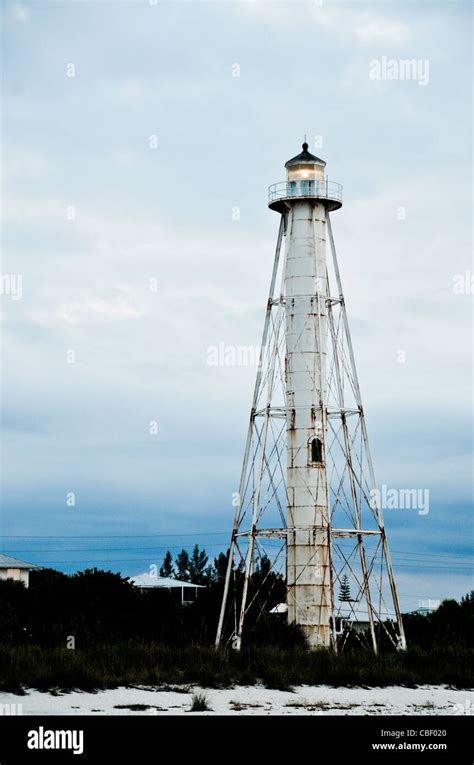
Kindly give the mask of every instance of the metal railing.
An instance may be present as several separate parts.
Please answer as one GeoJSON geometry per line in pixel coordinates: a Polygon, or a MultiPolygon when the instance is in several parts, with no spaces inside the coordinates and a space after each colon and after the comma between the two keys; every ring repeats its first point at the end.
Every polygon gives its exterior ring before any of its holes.
{"type": "Polygon", "coordinates": [[[299,180],[276,183],[270,186],[268,190],[268,203],[290,198],[301,197],[309,197],[333,200],[342,203],[342,185],[338,183],[325,180],[299,180]]]}

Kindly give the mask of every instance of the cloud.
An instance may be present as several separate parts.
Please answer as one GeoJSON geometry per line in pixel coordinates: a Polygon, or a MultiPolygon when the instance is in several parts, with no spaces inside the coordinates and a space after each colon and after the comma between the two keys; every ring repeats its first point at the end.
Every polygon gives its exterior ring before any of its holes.
{"type": "Polygon", "coordinates": [[[122,107],[131,108],[143,108],[153,98],[153,92],[149,84],[145,79],[128,77],[123,79],[117,80],[107,79],[100,82],[98,86],[99,96],[103,98],[105,102],[122,107]]]}
{"type": "MultiPolygon", "coordinates": [[[[261,22],[267,24],[283,25],[288,23],[294,15],[295,11],[295,7],[284,2],[276,2],[273,0],[240,0],[236,5],[238,14],[248,15],[261,22]]],[[[293,6],[296,6],[296,14],[298,11],[299,3],[303,4],[305,0],[295,0],[293,6]]]]}
{"type": "Polygon", "coordinates": [[[106,299],[99,297],[89,297],[80,301],[62,302],[57,309],[49,314],[33,314],[33,320],[45,323],[63,321],[69,324],[88,323],[94,323],[102,321],[120,321],[134,319],[143,316],[143,309],[132,304],[123,298],[106,299]]]}
{"type": "Polygon", "coordinates": [[[362,14],[347,4],[343,5],[320,3],[315,3],[311,10],[311,14],[314,21],[322,30],[327,30],[336,38],[343,38],[347,40],[356,40],[360,45],[364,46],[380,42],[389,44],[404,43],[411,37],[410,27],[406,22],[393,19],[393,14],[383,15],[379,10],[376,15],[368,12],[362,14]]]}
{"type": "Polygon", "coordinates": [[[20,180],[23,184],[25,180],[43,178],[51,171],[51,163],[47,156],[38,152],[33,151],[26,146],[17,146],[10,144],[7,151],[3,159],[3,168],[2,170],[4,182],[20,180]]]}
{"type": "Polygon", "coordinates": [[[373,43],[382,43],[393,44],[406,42],[410,36],[410,29],[406,23],[399,21],[394,21],[380,16],[375,17],[370,14],[364,14],[355,18],[354,31],[359,42],[363,45],[369,45],[373,43]]]}
{"type": "MultiPolygon", "coordinates": [[[[259,345],[279,218],[266,209],[266,185],[283,178],[283,162],[298,151],[303,134],[322,134],[330,178],[344,184],[344,206],[332,219],[377,475],[389,486],[428,486],[432,491],[432,509],[424,524],[442,544],[460,545],[458,513],[443,510],[446,496],[461,501],[468,491],[466,403],[469,399],[468,337],[470,297],[452,295],[452,274],[464,272],[469,243],[465,150],[469,143],[468,67],[463,65],[470,43],[456,14],[445,16],[435,6],[419,15],[406,3],[393,14],[361,14],[346,4],[268,3],[257,4],[159,3],[155,9],[137,2],[114,5],[114,35],[106,35],[111,15],[105,3],[43,4],[37,30],[22,27],[7,58],[3,149],[10,168],[5,176],[4,241],[6,272],[23,274],[23,300],[4,302],[3,403],[8,416],[5,444],[4,525],[22,524],[26,534],[55,526],[70,533],[71,516],[63,517],[63,488],[74,484],[88,508],[73,518],[85,533],[96,533],[99,512],[104,533],[115,524],[118,506],[126,528],[180,530],[188,520],[192,529],[231,526],[230,496],[238,480],[255,375],[254,367],[208,367],[206,348],[217,345],[259,345]],[[367,77],[370,46],[403,44],[410,38],[431,57],[438,74],[423,91],[406,83],[375,83],[367,77]],[[76,60],[79,75],[70,81],[61,62],[76,60]],[[160,423],[156,440],[151,439],[146,426],[153,417],[160,423]],[[242,78],[231,78],[233,61],[242,62],[242,78]],[[66,349],[76,349],[77,364],[66,364],[66,349]],[[146,138],[156,131],[158,148],[151,152],[146,138]],[[397,363],[397,350],[406,350],[406,364],[397,363]],[[192,459],[182,460],[184,446],[192,446],[192,459]],[[241,207],[240,221],[231,220],[234,205],[241,207]],[[75,207],[75,220],[66,219],[69,205],[75,207]],[[397,220],[399,206],[407,212],[404,220],[397,220]]],[[[419,540],[420,526],[407,528],[395,517],[388,517],[394,550],[419,540]]],[[[442,584],[420,590],[422,597],[442,595],[442,584]]]]}
{"type": "Polygon", "coordinates": [[[14,4],[10,9],[10,16],[15,22],[22,23],[28,22],[30,18],[30,10],[25,6],[21,4],[14,4]]]}

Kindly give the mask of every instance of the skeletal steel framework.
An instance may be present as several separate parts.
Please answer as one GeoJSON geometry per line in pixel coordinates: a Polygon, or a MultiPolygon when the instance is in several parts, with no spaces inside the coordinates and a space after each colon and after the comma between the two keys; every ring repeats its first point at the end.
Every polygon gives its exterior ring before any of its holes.
{"type": "MultiPolygon", "coordinates": [[[[259,595],[249,588],[256,565],[265,556],[271,560],[271,570],[285,577],[287,621],[302,625],[312,647],[331,645],[336,651],[346,644],[349,634],[376,653],[383,638],[400,650],[406,647],[390,554],[376,484],[329,211],[341,207],[341,186],[329,183],[320,172],[325,163],[308,153],[305,143],[303,153],[286,165],[300,161],[296,168],[318,166],[312,182],[295,180],[295,171],[286,183],[270,187],[269,206],[281,214],[261,348],[233,528],[216,644],[229,644],[240,649],[248,610],[259,595]],[[298,319],[289,281],[291,250],[306,225],[304,247],[312,269],[314,289],[304,304],[313,306],[300,322],[297,336],[291,328],[298,319]],[[305,399],[292,391],[298,387],[298,372],[291,371],[299,344],[313,348],[311,357],[317,359],[312,370],[302,369],[303,379],[313,380],[311,406],[298,406],[305,399]],[[315,437],[310,439],[308,468],[291,468],[298,463],[297,421],[300,416],[310,416],[315,437]],[[298,506],[298,496],[313,497],[313,518],[301,525],[305,510],[298,506]],[[239,569],[244,582],[238,594],[234,591],[235,573],[239,569]],[[325,259],[325,241],[329,240],[330,258],[325,259]],[[309,254],[308,236],[316,256],[309,254]]],[[[274,619],[263,602],[258,605],[261,618],[274,619]]]]}

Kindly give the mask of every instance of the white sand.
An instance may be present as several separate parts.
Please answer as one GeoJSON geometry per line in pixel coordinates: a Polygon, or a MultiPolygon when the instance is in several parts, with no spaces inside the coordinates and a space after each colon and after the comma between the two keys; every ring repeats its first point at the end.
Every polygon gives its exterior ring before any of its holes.
{"type": "Polygon", "coordinates": [[[328,686],[302,686],[295,688],[293,692],[272,690],[259,686],[239,686],[224,690],[193,688],[186,688],[184,693],[140,686],[131,688],[122,687],[93,693],[76,691],[59,695],[29,689],[24,696],[7,693],[0,694],[0,713],[9,714],[10,705],[22,705],[16,709],[16,714],[31,715],[133,714],[137,715],[189,713],[193,693],[200,692],[205,694],[211,711],[203,713],[232,715],[251,714],[278,715],[313,714],[369,715],[392,714],[416,715],[421,714],[443,714],[472,715],[474,711],[474,692],[470,690],[454,690],[444,686],[423,686],[412,689],[395,686],[384,688],[335,688],[328,686]],[[129,709],[134,705],[144,705],[143,709],[129,709]],[[127,708],[116,708],[122,704],[127,708]]]}

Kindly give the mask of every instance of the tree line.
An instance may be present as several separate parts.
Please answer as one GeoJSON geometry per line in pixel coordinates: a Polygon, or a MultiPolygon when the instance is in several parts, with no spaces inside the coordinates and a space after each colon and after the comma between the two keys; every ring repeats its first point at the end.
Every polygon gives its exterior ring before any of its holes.
{"type": "Polygon", "coordinates": [[[208,556],[203,548],[201,551],[196,543],[193,549],[191,555],[185,548],[179,553],[174,561],[170,551],[167,550],[162,564],[159,571],[160,577],[171,578],[181,581],[203,586],[208,585],[222,580],[225,576],[227,565],[227,555],[220,553],[218,557],[214,559],[214,563],[210,566],[208,556]]]}
{"type": "MultiPolygon", "coordinates": [[[[215,638],[223,592],[228,556],[222,552],[210,564],[206,552],[195,545],[190,554],[183,549],[174,562],[169,550],[160,569],[160,576],[173,577],[184,583],[205,585],[194,603],[182,605],[181,600],[175,597],[176,590],[157,587],[142,592],[120,573],[92,568],[72,574],[66,574],[51,568],[31,571],[29,589],[21,583],[10,580],[0,581],[0,642],[13,645],[68,646],[68,641],[76,646],[91,646],[131,640],[146,642],[154,641],[172,645],[211,645],[215,638]]],[[[281,575],[270,571],[270,562],[265,555],[256,564],[249,585],[250,598],[253,602],[246,616],[250,640],[263,643],[304,643],[304,639],[297,630],[275,621],[267,613],[285,597],[285,584],[281,575]]],[[[243,566],[234,571],[232,585],[238,601],[243,588],[243,566]]],[[[228,633],[233,629],[234,612],[230,603],[226,618],[228,633]]]]}
{"type": "MultiPolygon", "coordinates": [[[[130,640],[145,644],[153,641],[174,646],[210,645],[214,642],[222,599],[228,556],[222,552],[211,563],[205,550],[196,545],[190,552],[183,550],[174,558],[168,550],[159,572],[161,576],[204,586],[193,603],[183,605],[169,590],[154,587],[143,593],[120,573],[92,568],[72,574],[66,574],[51,568],[31,571],[29,589],[12,580],[0,581],[0,643],[10,645],[35,645],[46,647],[86,647],[119,643],[130,640]]],[[[261,556],[250,578],[245,640],[250,645],[305,646],[305,638],[295,625],[287,625],[284,615],[270,614],[271,610],[286,599],[286,586],[282,575],[271,570],[269,558],[261,556]]],[[[403,614],[408,645],[428,649],[438,646],[474,647],[474,590],[459,601],[446,600],[431,615],[403,614]]],[[[231,586],[234,598],[230,598],[225,617],[225,634],[230,635],[234,627],[243,588],[244,573],[242,566],[233,571],[231,586]]],[[[338,600],[352,601],[348,579],[342,579],[338,600]]]]}

